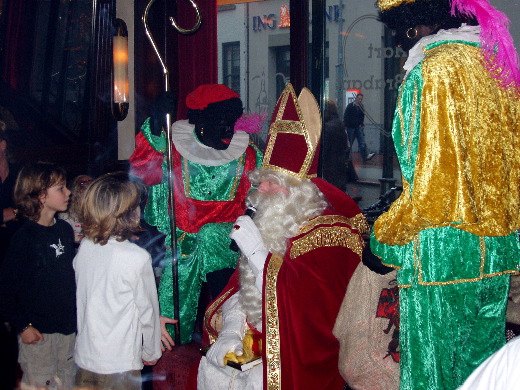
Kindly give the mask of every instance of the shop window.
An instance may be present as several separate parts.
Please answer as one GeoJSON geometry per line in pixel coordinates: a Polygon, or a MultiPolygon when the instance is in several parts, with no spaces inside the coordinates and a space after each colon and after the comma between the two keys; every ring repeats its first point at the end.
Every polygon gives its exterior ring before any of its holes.
{"type": "Polygon", "coordinates": [[[223,83],[236,92],[240,95],[240,42],[231,42],[229,43],[223,43],[222,46],[223,83]]]}

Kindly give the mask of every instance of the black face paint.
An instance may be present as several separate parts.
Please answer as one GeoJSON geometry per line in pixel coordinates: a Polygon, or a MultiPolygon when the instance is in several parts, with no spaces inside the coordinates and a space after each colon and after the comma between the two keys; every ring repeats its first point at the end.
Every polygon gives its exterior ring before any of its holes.
{"type": "Polygon", "coordinates": [[[199,123],[197,123],[195,129],[197,137],[201,143],[209,147],[219,150],[226,150],[230,144],[234,134],[234,126],[237,121],[224,118],[213,118],[218,120],[208,121],[203,120],[199,123]]]}
{"type": "Polygon", "coordinates": [[[418,33],[416,34],[413,30],[410,30],[410,27],[402,27],[398,27],[397,29],[393,30],[395,34],[394,37],[397,46],[403,50],[407,52],[422,38],[418,33]],[[409,38],[410,35],[414,38],[409,38]],[[408,36],[407,34],[408,31],[408,36]]]}
{"type": "Polygon", "coordinates": [[[237,114],[230,113],[229,109],[221,104],[209,104],[197,119],[195,123],[195,132],[200,142],[211,148],[219,150],[227,150],[235,132],[235,124],[241,113],[237,114]]]}

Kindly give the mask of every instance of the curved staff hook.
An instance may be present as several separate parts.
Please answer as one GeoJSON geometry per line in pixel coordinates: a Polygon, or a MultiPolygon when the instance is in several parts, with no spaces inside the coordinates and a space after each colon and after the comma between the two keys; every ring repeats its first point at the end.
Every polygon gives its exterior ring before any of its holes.
{"type": "MultiPolygon", "coordinates": [[[[171,115],[167,112],[166,117],[167,157],[170,215],[170,236],[171,240],[170,245],[172,256],[172,272],[173,294],[174,318],[179,320],[180,316],[179,303],[178,262],[177,241],[176,234],[174,184],[173,165],[173,156],[171,130],[171,115]]],[[[148,22],[148,17],[149,9],[156,0],[150,0],[145,9],[142,19],[145,29],[146,34],[158,58],[162,68],[165,82],[164,86],[166,92],[170,91],[169,80],[169,72],[164,60],[159,51],[156,43],[149,29],[148,22]]],[[[200,12],[196,4],[190,0],[197,13],[197,21],[195,26],[189,30],[180,29],[170,17],[171,22],[178,32],[185,34],[194,32],[200,27],[201,21],[200,12]]],[[[178,321],[175,325],[175,335],[174,340],[176,345],[180,345],[180,322],[178,321]]]]}
{"type": "Polygon", "coordinates": [[[194,27],[190,29],[184,29],[179,26],[178,25],[173,17],[170,17],[169,19],[172,25],[179,33],[184,34],[190,34],[196,32],[200,26],[202,21],[200,11],[196,3],[192,0],[187,0],[190,2],[196,13],[196,21],[194,27]]]}

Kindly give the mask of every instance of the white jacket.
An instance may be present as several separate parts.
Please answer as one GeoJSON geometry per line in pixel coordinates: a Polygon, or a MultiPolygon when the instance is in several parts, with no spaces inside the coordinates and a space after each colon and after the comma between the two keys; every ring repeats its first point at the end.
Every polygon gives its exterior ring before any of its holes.
{"type": "Polygon", "coordinates": [[[108,374],[142,369],[143,365],[142,360],[149,361],[157,359],[161,356],[160,340],[161,336],[157,293],[150,255],[147,251],[128,241],[119,242],[111,238],[106,245],[94,244],[91,240],[84,238],[73,263],[75,271],[77,287],[77,317],[78,331],[74,358],[79,367],[100,374],[108,374]]]}

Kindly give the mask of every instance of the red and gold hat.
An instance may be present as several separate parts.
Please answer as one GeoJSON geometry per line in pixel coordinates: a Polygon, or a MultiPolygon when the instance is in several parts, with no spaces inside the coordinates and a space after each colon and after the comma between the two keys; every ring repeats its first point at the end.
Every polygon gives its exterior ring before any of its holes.
{"type": "Polygon", "coordinates": [[[311,92],[305,87],[297,98],[292,84],[288,83],[278,100],[272,116],[262,167],[284,172],[301,179],[306,178],[313,178],[317,176],[319,146],[322,124],[319,106],[311,92]]]}

